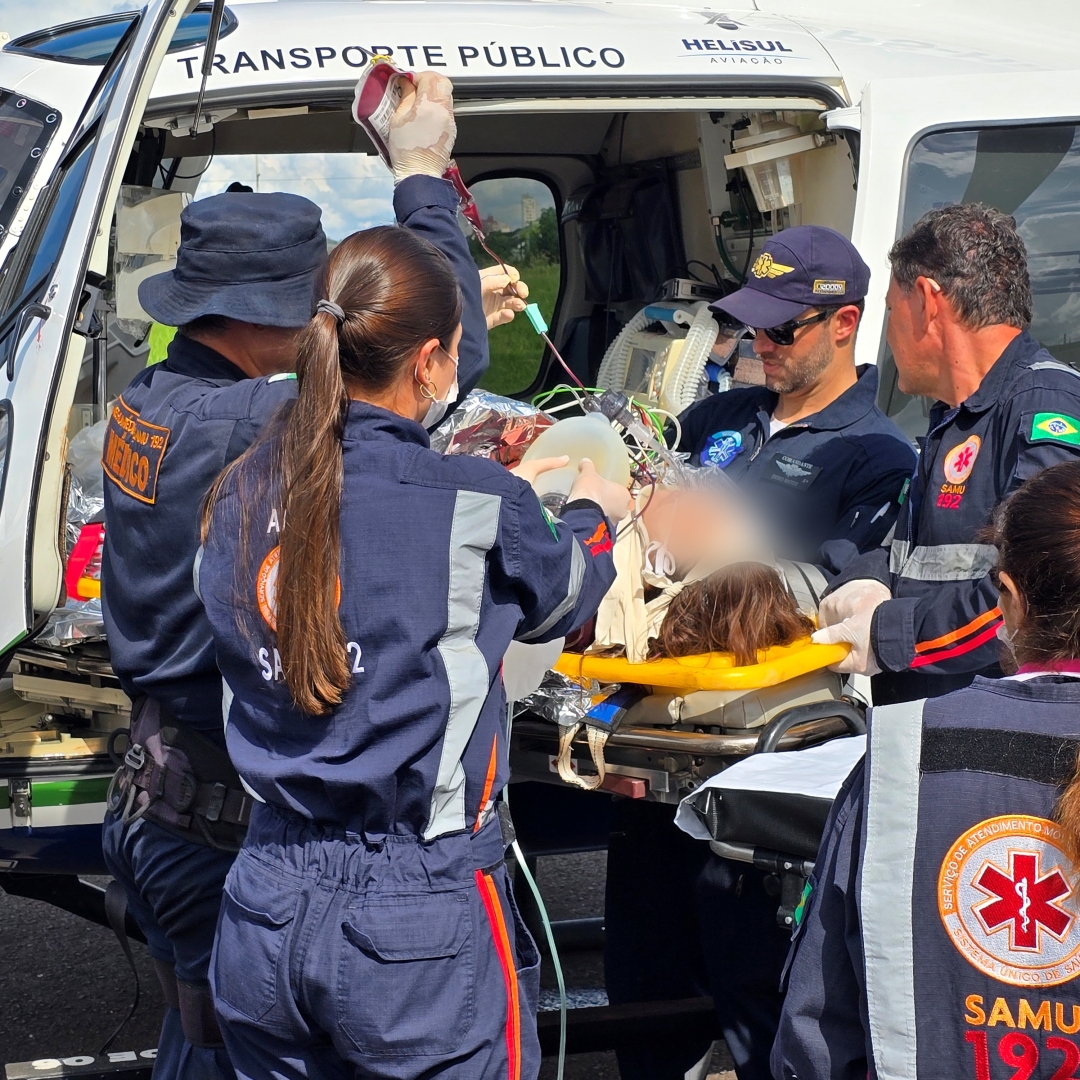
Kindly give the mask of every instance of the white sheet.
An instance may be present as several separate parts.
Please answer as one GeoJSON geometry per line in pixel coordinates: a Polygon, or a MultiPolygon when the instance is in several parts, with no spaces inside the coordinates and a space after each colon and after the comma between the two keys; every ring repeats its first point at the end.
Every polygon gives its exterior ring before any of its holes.
{"type": "Polygon", "coordinates": [[[708,789],[782,792],[832,800],[855,765],[865,755],[866,735],[835,739],[803,750],[753,755],[740,761],[712,778],[680,802],[674,821],[683,831],[698,839],[712,840],[700,817],[687,802],[708,789]]]}

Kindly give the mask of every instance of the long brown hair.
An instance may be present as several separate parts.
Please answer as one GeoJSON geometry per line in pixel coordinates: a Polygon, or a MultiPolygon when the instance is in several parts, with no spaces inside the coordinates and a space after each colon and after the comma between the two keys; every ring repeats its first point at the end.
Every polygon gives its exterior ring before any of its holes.
{"type": "Polygon", "coordinates": [[[736,563],[723,568],[704,579],[687,585],[673,598],[659,630],[659,636],[650,643],[650,658],[688,656],[714,651],[734,654],[736,665],[743,666],[758,663],[758,651],[772,646],[789,644],[812,633],[814,627],[809,618],[802,614],[776,571],[761,563],[736,563]]]}
{"type": "MultiPolygon", "coordinates": [[[[1018,662],[1050,665],[1055,661],[1080,659],[1080,461],[1071,461],[1048,468],[1025,483],[999,508],[990,537],[999,550],[997,569],[1008,574],[1015,583],[1025,603],[1024,619],[1011,640],[1018,662]]],[[[1062,845],[1076,868],[1080,871],[1080,757],[1075,774],[1060,796],[1055,815],[1063,830],[1062,845]]]]}
{"type": "MultiPolygon", "coordinates": [[[[391,388],[425,342],[435,338],[447,348],[462,316],[460,291],[448,260],[433,246],[404,227],[379,227],[349,235],[329,256],[320,296],[341,307],[346,318],[339,324],[333,313],[319,310],[298,338],[297,400],[269,437],[274,444],[269,459],[281,514],[280,547],[276,587],[276,634],[284,676],[297,708],[310,715],[324,715],[340,702],[351,680],[345,638],[339,617],[340,507],[343,484],[342,440],[349,401],[347,386],[361,394],[377,394],[391,388]]],[[[257,443],[225,472],[211,491],[203,521],[205,535],[219,491],[233,469],[243,473],[260,449],[257,443]]],[[[247,529],[241,529],[241,549],[248,547],[247,529]]]]}

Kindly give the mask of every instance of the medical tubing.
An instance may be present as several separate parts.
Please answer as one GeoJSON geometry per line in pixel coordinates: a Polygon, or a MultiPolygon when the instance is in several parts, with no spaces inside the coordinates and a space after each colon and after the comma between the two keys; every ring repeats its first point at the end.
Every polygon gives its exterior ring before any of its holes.
{"type": "Polygon", "coordinates": [[[651,321],[642,308],[621,330],[603,357],[597,377],[598,384],[604,389],[613,389],[620,390],[624,388],[629,366],[630,355],[629,340],[632,335],[643,329],[651,321]]]}
{"type": "Polygon", "coordinates": [[[564,976],[550,920],[538,886],[529,868],[516,838],[511,846],[518,864],[522,871],[537,903],[556,975],[559,995],[560,1032],[557,1068],[557,1080],[563,1080],[566,1054],[567,1026],[567,999],[564,976]]]}
{"type": "MultiPolygon", "coordinates": [[[[539,888],[527,864],[524,854],[515,837],[511,847],[518,865],[521,869],[537,904],[556,976],[559,996],[560,1033],[557,1066],[557,1080],[563,1080],[566,1054],[567,1028],[567,997],[564,977],[560,959],[548,913],[539,888]]],[[[507,702],[507,746],[509,748],[513,722],[513,702],[507,702]]],[[[503,788],[502,799],[509,810],[509,784],[503,788]]]]}
{"type": "Polygon", "coordinates": [[[708,361],[719,333],[719,325],[713,315],[708,302],[698,302],[694,316],[685,338],[683,348],[676,362],[669,392],[665,386],[662,394],[673,407],[675,412],[682,412],[694,402],[708,361]]]}
{"type": "Polygon", "coordinates": [[[714,233],[716,243],[721,259],[725,266],[735,279],[741,284],[745,283],[745,277],[733,264],[729,256],[725,246],[721,230],[722,226],[718,225],[714,233]]]}

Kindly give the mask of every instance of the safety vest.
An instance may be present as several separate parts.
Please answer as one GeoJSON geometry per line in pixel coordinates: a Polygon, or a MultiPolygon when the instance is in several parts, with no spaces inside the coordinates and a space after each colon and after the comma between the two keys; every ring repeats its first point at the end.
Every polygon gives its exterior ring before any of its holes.
{"type": "Polygon", "coordinates": [[[1080,747],[1080,683],[1042,682],[1020,701],[1017,683],[978,680],[973,688],[942,698],[875,708],[872,716],[864,854],[859,893],[870,1035],[878,1080],[945,1080],[1060,1080],[1080,1076],[1080,880],[1061,847],[1061,828],[1051,819],[1062,784],[1072,777],[1080,747]]]}

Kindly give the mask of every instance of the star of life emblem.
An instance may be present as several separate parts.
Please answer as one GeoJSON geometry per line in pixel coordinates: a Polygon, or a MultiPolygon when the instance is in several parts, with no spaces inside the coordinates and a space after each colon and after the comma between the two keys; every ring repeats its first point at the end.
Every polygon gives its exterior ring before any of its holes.
{"type": "Polygon", "coordinates": [[[1061,828],[1051,820],[1023,815],[1004,815],[984,820],[961,835],[950,848],[941,865],[938,882],[938,911],[950,940],[967,961],[983,973],[1005,983],[1024,986],[1051,986],[1072,980],[1080,973],[1080,922],[1073,866],[1060,846],[1061,828]]]}

